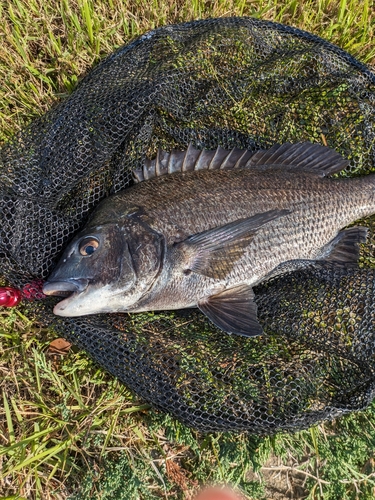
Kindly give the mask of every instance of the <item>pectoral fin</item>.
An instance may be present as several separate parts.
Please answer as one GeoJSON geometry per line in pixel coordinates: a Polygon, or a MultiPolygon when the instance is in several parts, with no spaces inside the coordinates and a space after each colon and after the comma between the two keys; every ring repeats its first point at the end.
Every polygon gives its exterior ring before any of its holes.
{"type": "Polygon", "coordinates": [[[251,287],[247,285],[240,285],[209,297],[198,303],[199,309],[218,327],[228,333],[232,333],[249,337],[254,336],[261,335],[263,330],[257,319],[257,306],[254,300],[254,293],[251,287]]]}
{"type": "Polygon", "coordinates": [[[185,261],[185,267],[184,271],[190,271],[217,279],[225,278],[232,268],[235,263],[243,254],[245,249],[256,232],[267,223],[273,220],[284,216],[291,212],[288,210],[272,210],[267,212],[258,214],[252,217],[238,220],[222,226],[200,233],[194,235],[175,246],[183,253],[185,261]]]}

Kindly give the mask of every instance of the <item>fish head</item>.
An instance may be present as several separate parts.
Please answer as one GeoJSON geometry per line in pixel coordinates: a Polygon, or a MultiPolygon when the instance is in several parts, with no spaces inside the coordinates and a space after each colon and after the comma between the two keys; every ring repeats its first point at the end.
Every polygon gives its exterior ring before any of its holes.
{"type": "Polygon", "coordinates": [[[121,223],[110,223],[86,228],[73,239],[64,252],[60,260],[44,285],[43,292],[47,295],[67,296],[54,307],[54,313],[59,316],[72,317],[99,313],[126,312],[151,288],[161,268],[164,254],[164,238],[141,220],[129,218],[121,223]]]}

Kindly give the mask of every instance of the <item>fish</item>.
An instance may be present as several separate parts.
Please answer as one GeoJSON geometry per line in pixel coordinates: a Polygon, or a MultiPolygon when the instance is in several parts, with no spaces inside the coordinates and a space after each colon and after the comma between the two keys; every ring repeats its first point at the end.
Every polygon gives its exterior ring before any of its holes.
{"type": "Polygon", "coordinates": [[[224,332],[252,337],[262,334],[253,287],[270,277],[319,262],[334,262],[340,265],[357,265],[360,243],[366,242],[367,228],[360,226],[346,227],[357,220],[375,213],[375,174],[354,178],[335,178],[331,176],[347,167],[348,161],[331,148],[315,143],[304,142],[295,144],[287,143],[256,152],[238,149],[197,150],[191,145],[184,151],[159,151],[154,159],[148,159],[134,173],[134,185],[99,202],[86,225],[67,246],[58,263],[44,284],[43,290],[46,295],[65,296],[54,307],[54,314],[65,317],[73,317],[102,313],[135,312],[197,308],[224,332]]]}

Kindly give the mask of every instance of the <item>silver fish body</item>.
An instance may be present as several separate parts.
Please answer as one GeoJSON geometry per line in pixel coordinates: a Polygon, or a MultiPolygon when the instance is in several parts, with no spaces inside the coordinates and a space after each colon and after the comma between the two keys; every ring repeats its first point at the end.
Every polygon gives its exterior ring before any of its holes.
{"type": "Polygon", "coordinates": [[[304,143],[295,145],[285,144],[255,154],[240,150],[201,152],[190,147],[186,152],[159,153],[158,158],[136,173],[138,183],[126,190],[108,198],[99,205],[86,227],[70,244],[44,287],[46,294],[74,293],[55,306],[54,313],[63,316],[76,316],[105,312],[134,312],[198,307],[218,326],[229,333],[256,335],[262,332],[256,317],[256,306],[252,287],[269,276],[281,272],[282,264],[291,261],[290,269],[319,260],[335,260],[345,264],[355,262],[358,256],[358,243],[365,241],[366,229],[359,227],[340,230],[354,221],[375,212],[375,176],[352,179],[334,179],[325,177],[344,168],[347,163],[337,153],[320,145],[304,143]]]}

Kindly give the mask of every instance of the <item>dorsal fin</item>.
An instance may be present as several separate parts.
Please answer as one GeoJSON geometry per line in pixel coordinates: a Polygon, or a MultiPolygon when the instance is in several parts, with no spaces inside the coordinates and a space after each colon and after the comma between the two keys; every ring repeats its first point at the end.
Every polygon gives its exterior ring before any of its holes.
{"type": "Polygon", "coordinates": [[[295,170],[312,172],[321,177],[341,171],[348,165],[348,161],[335,151],[319,144],[304,142],[306,143],[275,145],[268,150],[260,150],[256,152],[234,148],[230,150],[225,150],[219,146],[216,150],[197,150],[190,143],[186,151],[172,150],[170,153],[158,150],[156,158],[152,160],[147,159],[142,167],[133,171],[134,181],[139,182],[155,177],[178,172],[184,172],[202,170],[245,168],[254,168],[263,169],[281,167],[287,170],[295,170]]]}
{"type": "Polygon", "coordinates": [[[314,173],[321,177],[333,174],[346,168],[349,162],[334,150],[322,145],[314,143],[305,142],[295,144],[287,143],[280,145],[276,144],[266,151],[262,150],[255,152],[247,162],[245,166],[250,168],[257,167],[268,168],[272,166],[282,166],[286,169],[304,171],[314,173]]]}
{"type": "Polygon", "coordinates": [[[139,182],[159,176],[176,172],[182,172],[202,170],[229,169],[238,168],[239,166],[244,167],[246,163],[255,152],[234,148],[231,150],[225,150],[219,146],[216,150],[197,150],[190,143],[186,151],[172,150],[170,153],[158,150],[156,158],[152,160],[147,159],[142,167],[133,171],[134,181],[139,182]]]}

